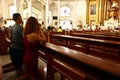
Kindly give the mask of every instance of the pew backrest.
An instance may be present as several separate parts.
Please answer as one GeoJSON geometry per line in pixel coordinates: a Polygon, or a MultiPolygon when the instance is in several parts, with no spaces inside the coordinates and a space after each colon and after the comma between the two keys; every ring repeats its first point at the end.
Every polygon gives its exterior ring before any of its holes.
{"type": "Polygon", "coordinates": [[[119,80],[120,78],[120,63],[118,62],[117,62],[110,60],[103,59],[101,58],[86,54],[80,51],[75,50],[62,46],[58,45],[60,46],[50,43],[46,43],[43,47],[46,49],[41,51],[45,52],[43,53],[45,54],[41,53],[45,56],[44,59],[46,60],[47,66],[47,80],[55,80],[53,79],[54,73],[55,71],[56,73],[56,71],[60,73],[66,77],[71,80],[119,80]]]}
{"type": "Polygon", "coordinates": [[[119,60],[120,62],[120,41],[106,40],[92,38],[80,37],[73,36],[63,35],[59,35],[53,34],[55,35],[50,35],[52,39],[50,40],[52,40],[51,43],[52,43],[65,46],[70,48],[85,52],[86,53],[88,53],[92,55],[99,56],[112,59],[119,60]]]}

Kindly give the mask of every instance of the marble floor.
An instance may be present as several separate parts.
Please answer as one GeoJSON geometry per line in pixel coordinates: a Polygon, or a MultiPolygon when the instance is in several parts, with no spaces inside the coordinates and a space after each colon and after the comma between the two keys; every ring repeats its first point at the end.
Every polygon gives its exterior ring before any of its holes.
{"type": "MultiPolygon", "coordinates": [[[[16,80],[17,76],[15,69],[14,71],[13,71],[6,73],[3,74],[4,80],[16,80]]],[[[5,65],[9,63],[11,63],[10,56],[8,55],[1,55],[2,61],[2,66],[5,65]]]]}
{"type": "MultiPolygon", "coordinates": [[[[46,63],[44,62],[39,58],[38,61],[38,67],[42,74],[44,78],[44,80],[46,80],[46,74],[47,68],[46,67],[46,63]]],[[[15,70],[13,71],[2,74],[4,75],[4,80],[16,80],[17,76],[18,77],[15,70]]],[[[11,62],[10,57],[9,55],[1,55],[2,61],[2,65],[3,65],[7,64],[11,62]]]]}

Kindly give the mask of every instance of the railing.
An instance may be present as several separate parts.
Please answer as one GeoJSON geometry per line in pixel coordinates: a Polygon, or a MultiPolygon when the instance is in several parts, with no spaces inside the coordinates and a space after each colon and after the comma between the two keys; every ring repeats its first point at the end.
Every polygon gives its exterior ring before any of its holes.
{"type": "Polygon", "coordinates": [[[56,73],[59,73],[60,75],[59,80],[120,80],[120,63],[115,62],[96,57],[86,54],[80,51],[70,49],[66,47],[60,46],[51,43],[47,43],[41,47],[39,51],[39,58],[41,58],[47,65],[47,80],[55,80],[54,78],[56,73]]]}

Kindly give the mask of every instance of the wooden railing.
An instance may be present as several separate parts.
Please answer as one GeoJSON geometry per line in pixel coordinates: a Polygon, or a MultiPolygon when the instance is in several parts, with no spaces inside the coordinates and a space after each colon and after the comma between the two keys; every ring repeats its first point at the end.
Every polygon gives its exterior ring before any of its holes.
{"type": "Polygon", "coordinates": [[[55,35],[50,35],[51,40],[50,42],[58,45],[62,45],[73,49],[85,52],[85,53],[101,57],[110,58],[110,59],[119,60],[120,62],[120,41],[106,40],[92,38],[80,37],[71,36],[63,35],[59,35],[53,34],[55,35]]]}
{"type": "Polygon", "coordinates": [[[39,58],[41,58],[47,65],[47,80],[55,80],[54,78],[55,73],[59,72],[58,73],[60,74],[60,78],[59,80],[90,80],[120,80],[120,63],[103,59],[101,58],[95,57],[84,53],[80,51],[74,50],[71,49],[63,46],[59,46],[51,43],[46,43],[40,48],[39,53],[39,58]]]}

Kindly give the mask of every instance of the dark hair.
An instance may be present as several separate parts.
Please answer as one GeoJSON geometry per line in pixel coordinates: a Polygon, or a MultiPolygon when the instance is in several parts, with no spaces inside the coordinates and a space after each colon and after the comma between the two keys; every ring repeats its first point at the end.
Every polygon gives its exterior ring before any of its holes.
{"type": "Polygon", "coordinates": [[[13,16],[13,20],[16,21],[17,21],[17,20],[21,15],[18,13],[14,13],[13,16]]]}
{"type": "Polygon", "coordinates": [[[40,25],[35,17],[29,17],[26,22],[24,33],[25,34],[34,33],[32,32],[38,33],[40,29],[39,28],[41,27],[41,23],[40,25]]]}

